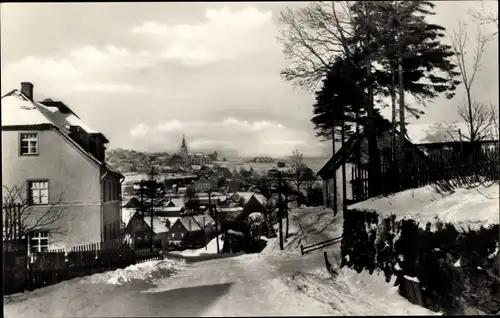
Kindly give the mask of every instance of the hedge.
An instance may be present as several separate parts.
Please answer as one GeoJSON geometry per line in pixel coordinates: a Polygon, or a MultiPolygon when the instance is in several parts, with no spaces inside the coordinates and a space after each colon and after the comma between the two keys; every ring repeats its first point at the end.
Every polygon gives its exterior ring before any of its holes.
{"type": "Polygon", "coordinates": [[[374,212],[350,210],[344,213],[344,228],[341,246],[342,266],[347,266],[359,272],[366,270],[370,271],[379,270],[383,272],[388,283],[394,274],[402,296],[408,297],[402,285],[408,282],[403,277],[417,278],[423,305],[432,310],[448,313],[462,313],[465,307],[475,307],[489,314],[497,314],[500,310],[500,280],[499,225],[458,233],[453,224],[436,221],[434,226],[427,222],[424,229],[412,219],[396,220],[395,216],[382,219],[374,212]],[[431,227],[436,229],[431,232],[431,227]]]}

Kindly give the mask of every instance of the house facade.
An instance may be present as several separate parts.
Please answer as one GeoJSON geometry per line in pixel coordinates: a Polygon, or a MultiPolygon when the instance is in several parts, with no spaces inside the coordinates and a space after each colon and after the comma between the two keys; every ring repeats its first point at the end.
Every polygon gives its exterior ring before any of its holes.
{"type": "MultiPolygon", "coordinates": [[[[343,147],[338,147],[336,152],[324,165],[317,174],[323,181],[323,206],[333,208],[336,202],[338,207],[342,207],[344,198],[347,204],[368,198],[366,192],[367,182],[367,172],[369,160],[367,132],[363,130],[359,134],[354,134],[345,142],[343,147]],[[342,180],[342,173],[340,167],[345,163],[346,167],[346,180],[342,180]],[[346,187],[346,192],[345,197],[342,191],[342,185],[345,181],[346,187]],[[337,182],[337,192],[334,188],[334,177],[337,182]],[[359,161],[355,159],[356,154],[359,150],[359,161]]],[[[377,118],[377,146],[380,154],[381,170],[386,170],[384,180],[387,181],[388,172],[391,166],[393,142],[399,146],[399,132],[395,129],[395,135],[392,134],[392,124],[387,120],[383,118],[377,118]]],[[[405,137],[404,144],[404,153],[397,158],[397,161],[402,162],[409,166],[420,164],[430,165],[434,164],[425,153],[409,140],[405,137]]]]}
{"type": "Polygon", "coordinates": [[[191,216],[185,216],[179,218],[170,228],[168,235],[168,241],[170,244],[184,246],[191,246],[189,247],[201,246],[205,244],[206,238],[205,232],[201,225],[191,216]]]}
{"type": "Polygon", "coordinates": [[[20,189],[18,200],[29,206],[29,213],[24,225],[32,229],[30,236],[31,249],[35,251],[64,248],[68,249],[73,246],[101,242],[107,242],[119,238],[121,222],[121,183],[125,177],[120,173],[112,170],[105,163],[105,144],[109,142],[103,135],[86,126],[74,112],[62,102],[47,100],[37,102],[33,100],[33,85],[29,83],[21,83],[21,90],[16,89],[2,97],[2,166],[2,187],[9,189],[20,189]]]}
{"type": "Polygon", "coordinates": [[[146,214],[143,216],[140,212],[136,212],[129,221],[125,228],[124,233],[131,235],[133,244],[138,248],[150,246],[150,239],[151,231],[153,234],[153,245],[160,246],[163,241],[167,238],[169,230],[165,223],[158,216],[153,215],[152,219],[150,214],[146,214]]]}
{"type": "Polygon", "coordinates": [[[207,178],[203,177],[202,177],[194,183],[194,187],[197,192],[205,192],[211,189],[212,187],[212,183],[207,178]]]}

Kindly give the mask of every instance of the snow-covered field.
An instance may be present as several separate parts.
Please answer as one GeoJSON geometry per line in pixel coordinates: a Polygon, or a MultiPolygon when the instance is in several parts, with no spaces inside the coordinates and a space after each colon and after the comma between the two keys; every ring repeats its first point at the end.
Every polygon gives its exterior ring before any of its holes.
{"type": "MultiPolygon", "coordinates": [[[[301,244],[309,244],[341,235],[342,216],[333,217],[332,211],[319,208],[293,209],[290,219],[290,236],[285,244],[287,250],[279,251],[278,238],[270,239],[263,253],[236,256],[192,263],[172,260],[150,262],[115,271],[72,280],[13,297],[4,307],[5,317],[55,317],[154,316],[208,316],[317,315],[426,315],[434,313],[410,303],[398,294],[392,285],[385,283],[383,276],[371,275],[338,268],[338,245],[327,248],[330,260],[338,274],[336,278],[331,278],[325,268],[323,253],[318,251],[302,256],[299,251],[301,244]]],[[[190,251],[192,256],[205,251],[190,251]]]]}
{"type": "Polygon", "coordinates": [[[500,222],[499,190],[500,188],[497,183],[489,187],[481,186],[471,189],[459,188],[450,193],[443,196],[436,191],[433,186],[428,186],[420,188],[403,191],[387,197],[374,198],[348,206],[349,209],[375,211],[382,219],[394,214],[397,220],[408,218],[419,222],[419,226],[424,227],[429,222],[434,225],[437,221],[453,223],[457,230],[468,231],[469,229],[476,230],[482,227],[486,228],[500,222]]]}

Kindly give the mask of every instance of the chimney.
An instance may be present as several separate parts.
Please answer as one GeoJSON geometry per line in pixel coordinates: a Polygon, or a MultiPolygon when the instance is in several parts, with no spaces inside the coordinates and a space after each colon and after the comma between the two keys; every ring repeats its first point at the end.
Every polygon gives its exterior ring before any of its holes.
{"type": "Polygon", "coordinates": [[[33,101],[33,89],[34,85],[32,83],[28,82],[22,82],[21,85],[21,93],[27,97],[30,101],[33,101]]]}

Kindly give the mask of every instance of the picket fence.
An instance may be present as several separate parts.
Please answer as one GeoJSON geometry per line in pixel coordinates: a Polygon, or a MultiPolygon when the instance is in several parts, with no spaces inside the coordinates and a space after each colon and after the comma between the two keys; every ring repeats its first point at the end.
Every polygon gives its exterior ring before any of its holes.
{"type": "Polygon", "coordinates": [[[135,264],[151,260],[163,259],[159,250],[153,252],[144,250],[140,251],[128,248],[124,246],[117,246],[113,248],[106,248],[107,244],[99,243],[77,246],[73,248],[68,252],[61,250],[55,250],[39,253],[35,253],[29,256],[25,250],[7,251],[3,251],[4,267],[3,279],[4,287],[4,294],[7,295],[32,290],[54,284],[71,279],[126,267],[135,264]]]}

